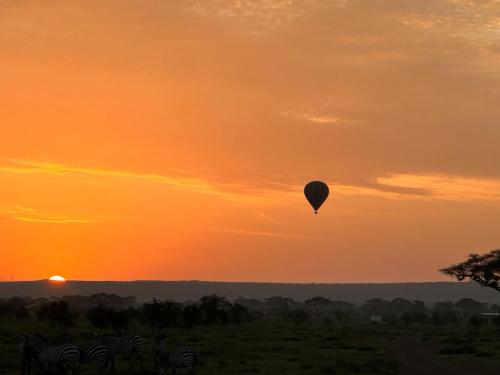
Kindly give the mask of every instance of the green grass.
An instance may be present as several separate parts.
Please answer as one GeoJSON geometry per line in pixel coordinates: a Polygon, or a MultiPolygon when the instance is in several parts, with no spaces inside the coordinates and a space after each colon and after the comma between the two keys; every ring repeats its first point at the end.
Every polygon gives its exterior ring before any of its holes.
{"type": "MultiPolygon", "coordinates": [[[[384,359],[384,352],[382,342],[385,336],[379,332],[381,329],[370,325],[350,326],[327,326],[322,323],[308,323],[301,325],[280,321],[258,321],[249,324],[220,326],[201,326],[190,329],[171,328],[167,332],[170,343],[188,345],[200,351],[204,364],[198,368],[198,374],[291,374],[333,374],[337,375],[358,374],[397,374],[397,364],[384,359]]],[[[0,375],[19,374],[19,363],[18,344],[20,335],[24,333],[38,332],[53,336],[59,333],[35,321],[19,322],[13,319],[0,321],[0,375]]],[[[151,337],[146,326],[134,322],[128,331],[143,334],[146,340],[144,357],[146,369],[151,369],[151,337]]],[[[93,339],[93,330],[86,321],[80,320],[77,328],[72,330],[76,344],[93,339]]],[[[117,364],[117,373],[128,374],[128,362],[118,359],[117,364]]],[[[92,374],[96,372],[93,365],[82,365],[81,374],[92,374]]],[[[143,373],[137,369],[136,373],[143,373]]]]}
{"type": "MultiPolygon", "coordinates": [[[[239,325],[200,326],[190,329],[173,328],[166,331],[171,345],[188,345],[200,351],[204,364],[197,369],[200,375],[209,374],[318,375],[333,374],[337,375],[360,374],[368,375],[377,374],[391,375],[399,374],[399,364],[389,360],[390,356],[387,351],[393,341],[406,336],[416,337],[424,345],[432,345],[436,347],[435,357],[448,361],[459,366],[465,361],[472,360],[495,366],[500,365],[500,331],[494,325],[475,327],[463,324],[445,326],[423,325],[373,325],[360,322],[326,325],[322,322],[310,322],[302,325],[280,320],[276,321],[260,321],[239,325]]],[[[38,332],[54,337],[58,332],[33,319],[23,322],[12,319],[0,319],[0,375],[20,374],[18,346],[20,334],[38,332]]],[[[142,334],[146,341],[144,357],[145,366],[152,374],[151,336],[147,326],[134,322],[127,331],[142,334]]],[[[93,328],[82,318],[72,331],[76,344],[93,340],[93,328]]],[[[117,370],[118,374],[145,373],[138,369],[129,373],[127,360],[117,359],[117,370]]],[[[82,365],[81,374],[96,374],[95,365],[82,365]]]]}

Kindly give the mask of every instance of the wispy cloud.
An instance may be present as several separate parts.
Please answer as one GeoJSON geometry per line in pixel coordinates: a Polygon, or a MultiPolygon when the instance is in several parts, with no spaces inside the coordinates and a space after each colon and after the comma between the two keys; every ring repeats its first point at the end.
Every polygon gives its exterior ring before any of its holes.
{"type": "Polygon", "coordinates": [[[476,178],[451,175],[427,174],[395,174],[376,178],[375,182],[357,185],[346,185],[338,184],[334,186],[334,192],[338,195],[355,195],[371,196],[389,199],[410,200],[445,201],[451,201],[483,204],[486,203],[496,205],[500,204],[500,180],[496,179],[476,178]]]}
{"type": "Polygon", "coordinates": [[[446,175],[428,175],[399,174],[390,176],[377,178],[377,182],[382,185],[393,187],[417,189],[427,190],[430,194],[427,198],[455,201],[481,201],[500,202],[500,180],[494,179],[473,178],[460,176],[446,175]]]}
{"type": "Polygon", "coordinates": [[[17,205],[11,206],[0,208],[0,214],[2,214],[8,218],[18,221],[37,223],[60,224],[83,224],[92,223],[93,221],[87,218],[75,217],[66,215],[43,212],[38,210],[17,205]]]}
{"type": "Polygon", "coordinates": [[[220,196],[227,199],[235,199],[236,197],[231,194],[225,194],[223,190],[209,181],[199,178],[180,176],[170,176],[162,174],[150,173],[142,173],[131,171],[97,168],[91,168],[65,165],[40,161],[18,160],[9,160],[11,165],[0,165],[0,172],[26,174],[41,174],[64,175],[83,175],[92,176],[121,178],[139,180],[168,185],[174,188],[185,189],[201,193],[220,196]]]}
{"type": "Polygon", "coordinates": [[[263,231],[247,229],[229,228],[211,228],[212,231],[233,234],[248,236],[266,237],[289,238],[310,238],[311,236],[302,235],[295,233],[276,232],[270,231],[263,231]]]}
{"type": "Polygon", "coordinates": [[[285,111],[281,113],[285,116],[290,116],[303,121],[314,124],[319,125],[329,126],[342,125],[358,125],[364,123],[358,120],[345,118],[346,117],[335,116],[317,113],[318,112],[297,112],[285,111]]]}
{"type": "MultiPolygon", "coordinates": [[[[144,173],[110,169],[77,167],[37,161],[11,160],[9,165],[0,165],[0,172],[7,173],[63,175],[84,175],[101,177],[124,178],[147,181],[153,183],[165,184],[171,187],[203,194],[213,195],[222,199],[244,203],[273,204],[285,204],[303,199],[303,186],[296,182],[277,181],[269,180],[250,183],[246,181],[232,181],[217,177],[203,178],[188,176],[169,175],[154,173],[144,173]]],[[[500,180],[450,175],[424,174],[389,174],[375,178],[373,181],[366,181],[355,183],[338,183],[334,181],[327,181],[332,188],[333,195],[368,196],[390,199],[421,200],[443,200],[469,202],[491,202],[500,203],[500,180]]],[[[27,215],[26,208],[22,216],[22,209],[15,212],[17,220],[32,221],[40,221],[64,223],[69,222],[80,223],[90,221],[87,219],[60,218],[56,216],[44,215],[27,215]]],[[[270,219],[259,214],[264,221],[270,219]]]]}
{"type": "Polygon", "coordinates": [[[61,224],[80,224],[91,223],[91,221],[82,219],[53,219],[47,218],[29,217],[25,217],[20,216],[14,218],[19,221],[30,222],[40,223],[61,224]]]}
{"type": "Polygon", "coordinates": [[[141,179],[189,189],[207,193],[218,193],[214,186],[202,179],[186,177],[173,177],[159,174],[143,173],[139,173],[127,171],[109,169],[91,168],[64,165],[60,164],[37,161],[23,160],[9,160],[14,165],[8,166],[0,166],[0,172],[17,173],[30,173],[41,174],[39,173],[61,175],[76,174],[87,175],[141,179]]]}
{"type": "Polygon", "coordinates": [[[216,177],[204,178],[183,175],[178,170],[176,174],[169,175],[154,173],[145,173],[112,169],[79,167],[47,162],[23,160],[9,160],[7,165],[0,165],[0,172],[12,174],[42,174],[68,176],[80,175],[129,179],[138,180],[167,185],[174,188],[205,194],[213,195],[225,200],[252,203],[265,203],[271,201],[278,202],[277,196],[282,200],[286,198],[295,199],[296,195],[295,186],[271,182],[258,185],[216,177]]]}
{"type": "Polygon", "coordinates": [[[325,125],[325,124],[334,125],[344,123],[346,122],[339,119],[341,118],[325,116],[317,115],[310,113],[305,113],[299,116],[299,117],[304,120],[310,122],[325,125]]]}

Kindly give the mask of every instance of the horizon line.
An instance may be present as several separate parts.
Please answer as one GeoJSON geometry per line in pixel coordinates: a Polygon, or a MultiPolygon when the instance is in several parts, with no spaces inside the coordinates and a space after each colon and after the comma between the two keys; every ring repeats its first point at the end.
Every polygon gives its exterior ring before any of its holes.
{"type": "MultiPolygon", "coordinates": [[[[122,280],[99,280],[77,279],[66,279],[65,283],[60,283],[59,285],[66,283],[127,283],[152,282],[175,283],[208,283],[231,284],[271,284],[284,285],[288,284],[301,285],[359,285],[373,284],[375,285],[398,284],[425,284],[448,283],[472,283],[472,281],[456,281],[458,280],[440,281],[393,281],[379,282],[375,281],[345,282],[304,282],[268,281],[231,281],[209,280],[199,280],[195,279],[187,280],[144,279],[122,280]]],[[[0,284],[28,283],[47,282],[51,281],[47,278],[43,279],[23,280],[0,280],[0,284]]]]}

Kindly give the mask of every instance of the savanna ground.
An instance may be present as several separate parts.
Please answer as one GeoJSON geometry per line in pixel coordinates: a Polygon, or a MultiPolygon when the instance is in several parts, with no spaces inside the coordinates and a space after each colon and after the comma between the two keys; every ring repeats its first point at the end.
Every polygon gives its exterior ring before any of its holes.
{"type": "MultiPolygon", "coordinates": [[[[415,374],[486,375],[500,373],[500,330],[494,325],[473,326],[458,324],[438,326],[429,324],[401,325],[356,323],[327,325],[320,322],[297,324],[285,321],[261,321],[239,325],[213,326],[202,326],[189,329],[169,329],[168,333],[171,343],[190,345],[200,351],[204,364],[198,368],[198,374],[271,374],[275,375],[330,374],[342,375],[353,374],[398,374],[411,375],[415,374]]],[[[33,320],[22,322],[11,318],[0,320],[0,375],[20,374],[18,349],[19,337],[22,333],[38,332],[53,336],[58,332],[54,330],[49,330],[47,326],[33,320]]],[[[146,326],[135,323],[127,331],[142,333],[146,340],[144,359],[146,371],[137,370],[133,372],[127,371],[128,362],[118,359],[117,364],[117,374],[151,373],[151,337],[146,326]]],[[[92,340],[93,330],[83,318],[72,331],[77,344],[92,340]]],[[[93,365],[82,365],[81,374],[93,374],[97,371],[93,365]]]]}

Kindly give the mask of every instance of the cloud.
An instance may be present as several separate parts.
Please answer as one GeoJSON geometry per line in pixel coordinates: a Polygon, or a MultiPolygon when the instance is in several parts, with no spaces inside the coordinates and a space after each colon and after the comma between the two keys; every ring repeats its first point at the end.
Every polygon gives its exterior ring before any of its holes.
{"type": "Polygon", "coordinates": [[[40,161],[18,160],[10,160],[11,165],[6,165],[0,166],[0,172],[20,174],[38,174],[61,175],[80,175],[121,178],[130,179],[141,180],[168,185],[176,188],[180,188],[202,193],[216,195],[221,195],[224,193],[215,186],[209,182],[199,178],[175,176],[170,176],[152,173],[142,173],[127,171],[110,169],[94,168],[78,167],[40,161]]]}
{"type": "Polygon", "coordinates": [[[167,185],[173,188],[204,194],[213,195],[226,200],[247,203],[264,203],[275,200],[278,194],[282,201],[285,197],[294,198],[296,187],[274,182],[258,184],[213,177],[211,179],[188,176],[147,173],[111,169],[78,167],[40,161],[16,160],[10,160],[10,165],[0,165],[0,172],[12,174],[40,174],[69,176],[74,175],[80,175],[129,179],[145,181],[167,185]]]}
{"type": "Polygon", "coordinates": [[[442,201],[449,201],[467,203],[500,205],[500,179],[477,178],[462,176],[430,174],[394,174],[379,177],[372,183],[368,183],[357,185],[346,185],[340,184],[334,185],[334,194],[352,196],[372,196],[386,199],[409,200],[442,201]]]}
{"type": "Polygon", "coordinates": [[[388,186],[380,184],[367,182],[366,184],[355,185],[343,184],[332,184],[333,188],[333,194],[343,196],[370,196],[378,198],[389,199],[405,200],[422,199],[423,197],[432,198],[432,193],[428,191],[424,190],[409,188],[404,188],[396,186],[388,186]]]}
{"type": "Polygon", "coordinates": [[[428,191],[431,195],[423,197],[429,198],[453,201],[468,202],[475,201],[479,202],[483,201],[496,202],[500,203],[500,179],[494,179],[474,178],[468,177],[444,175],[425,175],[399,174],[385,177],[380,177],[376,180],[380,185],[399,188],[422,189],[428,191]]]}
{"type": "Polygon", "coordinates": [[[16,206],[11,206],[0,208],[0,213],[9,218],[15,220],[25,222],[39,223],[58,224],[86,224],[94,222],[87,218],[71,217],[64,215],[48,213],[36,210],[36,209],[15,205],[16,206]]]}
{"type": "MultiPolygon", "coordinates": [[[[301,112],[287,111],[283,111],[282,114],[283,116],[287,116],[298,119],[298,120],[318,125],[329,126],[340,125],[358,125],[363,123],[363,121],[352,119],[346,117],[338,116],[334,116],[326,114],[321,114],[315,111],[301,112]]],[[[329,103],[322,106],[325,107],[329,107],[329,103]]]]}
{"type": "Polygon", "coordinates": [[[296,233],[274,232],[268,231],[250,230],[246,229],[226,228],[211,228],[212,231],[227,233],[248,236],[266,237],[289,238],[311,238],[312,236],[301,235],[296,233]]]}
{"type": "MultiPolygon", "coordinates": [[[[96,168],[73,167],[60,164],[36,161],[17,160],[11,161],[11,165],[0,165],[0,172],[8,173],[62,175],[82,175],[140,180],[167,185],[174,188],[191,191],[196,193],[212,195],[225,200],[264,205],[268,204],[279,205],[303,200],[303,185],[281,177],[279,182],[268,179],[260,181],[227,180],[213,176],[209,179],[190,176],[180,176],[96,168]]],[[[372,181],[362,181],[355,183],[344,183],[333,181],[328,181],[334,195],[345,196],[370,196],[387,199],[412,200],[443,200],[461,202],[489,202],[500,203],[500,179],[496,179],[439,174],[389,174],[377,177],[372,181]]],[[[19,215],[23,213],[34,213],[27,209],[23,209],[19,209],[9,212],[16,214],[17,219],[27,221],[44,220],[64,223],[69,222],[88,222],[87,219],[60,218],[42,214],[32,215],[19,215]]],[[[262,216],[258,210],[256,214],[262,216]]],[[[261,218],[269,220],[266,216],[261,218]]]]}

